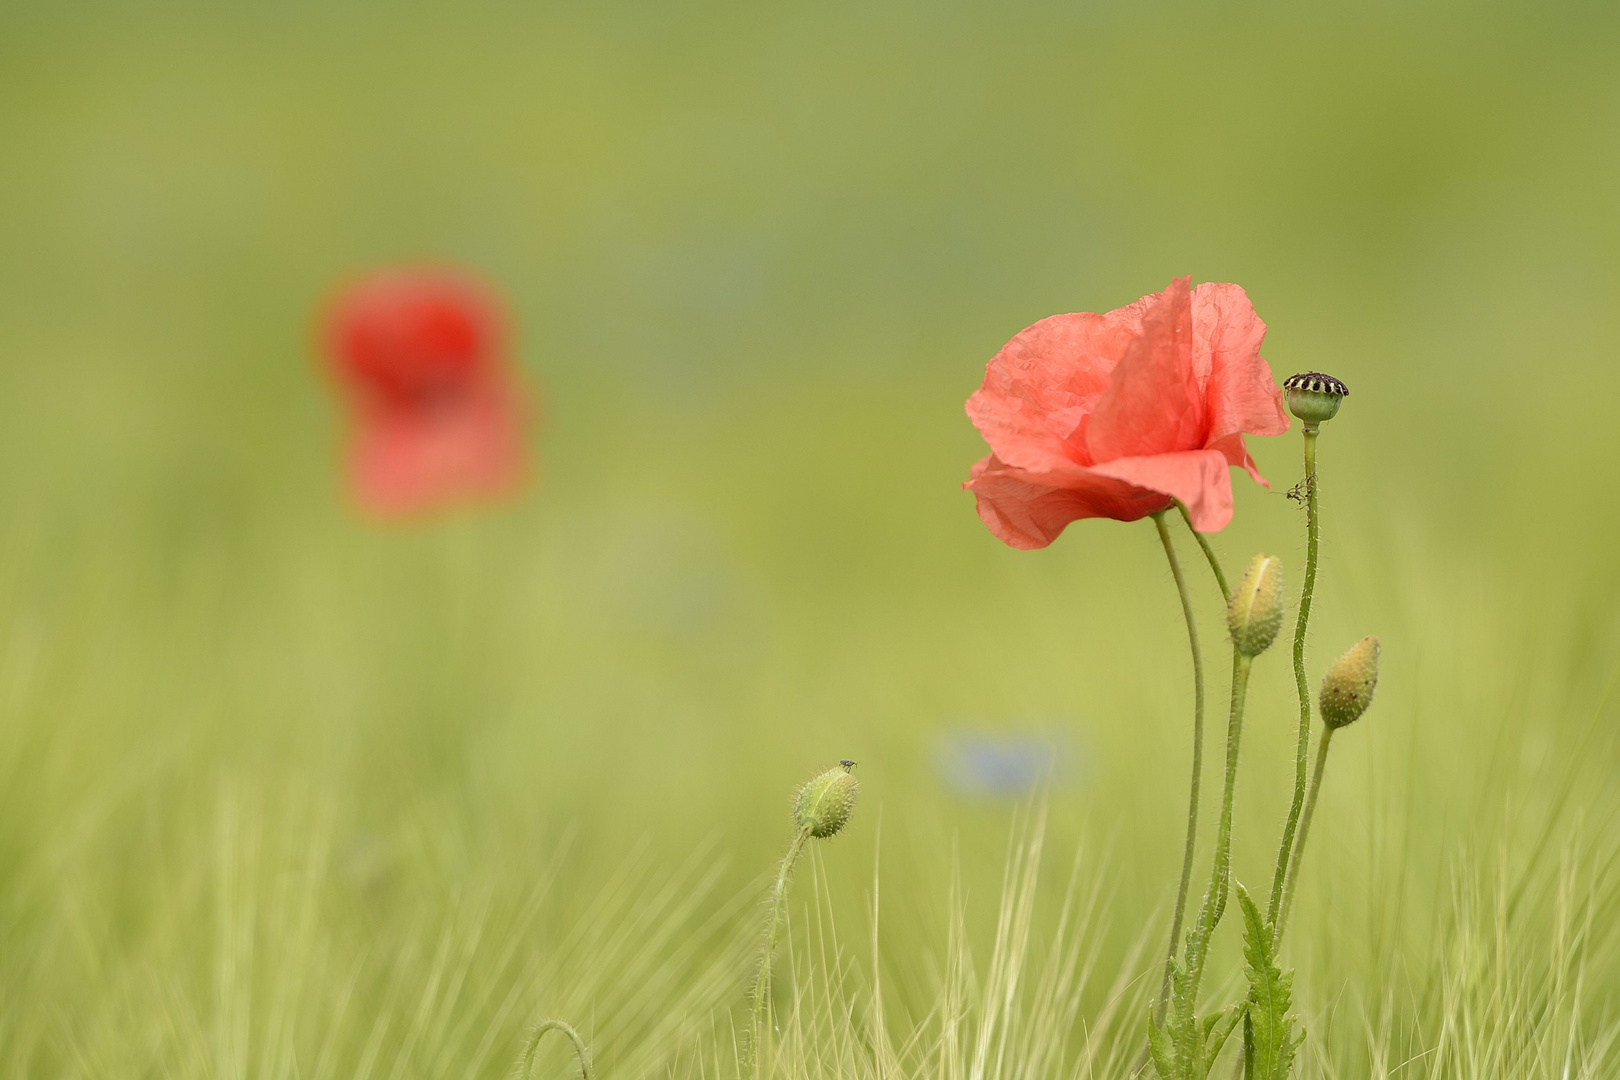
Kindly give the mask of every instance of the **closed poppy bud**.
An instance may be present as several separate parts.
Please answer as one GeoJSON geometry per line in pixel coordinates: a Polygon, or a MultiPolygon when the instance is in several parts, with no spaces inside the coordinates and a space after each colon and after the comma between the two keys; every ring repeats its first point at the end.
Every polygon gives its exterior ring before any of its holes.
{"type": "Polygon", "coordinates": [[[1349,395],[1348,387],[1337,378],[1318,372],[1306,372],[1290,376],[1284,382],[1288,410],[1311,427],[1333,418],[1337,413],[1343,398],[1349,395]]]}
{"type": "Polygon", "coordinates": [[[795,820],[800,828],[807,829],[812,837],[825,838],[834,835],[846,825],[851,816],[859,787],[858,781],[846,767],[837,767],[816,776],[802,786],[795,802],[795,820]]]}
{"type": "Polygon", "coordinates": [[[1334,729],[1346,726],[1358,719],[1370,705],[1377,682],[1380,649],[1378,637],[1368,635],[1338,658],[1329,668],[1322,680],[1319,697],[1320,713],[1325,724],[1334,729]]]}
{"type": "Polygon", "coordinates": [[[1258,656],[1273,643],[1281,627],[1283,616],[1283,589],[1282,564],[1278,558],[1258,553],[1251,562],[1229,601],[1227,615],[1228,626],[1235,647],[1240,654],[1249,657],[1258,656]]]}

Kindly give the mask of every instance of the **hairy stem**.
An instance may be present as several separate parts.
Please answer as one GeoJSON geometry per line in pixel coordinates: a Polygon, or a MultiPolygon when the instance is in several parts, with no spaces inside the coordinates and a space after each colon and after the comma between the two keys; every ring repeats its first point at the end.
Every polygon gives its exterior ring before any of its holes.
{"type": "Polygon", "coordinates": [[[593,1080],[593,1071],[589,1054],[582,1038],[572,1026],[560,1020],[549,1019],[540,1022],[533,1030],[528,1041],[523,1058],[522,1075],[527,1080],[532,1077],[534,1063],[539,1042],[544,1035],[551,1031],[560,1031],[571,1041],[580,1065],[582,1080],[593,1080]]]}
{"type": "Polygon", "coordinates": [[[745,1073],[758,1080],[761,1057],[760,1053],[769,1003],[772,960],[788,885],[793,867],[810,836],[810,828],[802,827],[796,832],[780,865],[773,889],[760,971],[755,983],[751,1011],[751,1022],[745,1073]]]}
{"type": "MultiPolygon", "coordinates": [[[[1289,864],[1306,792],[1311,716],[1311,704],[1304,657],[1305,643],[1317,569],[1320,527],[1315,452],[1318,431],[1314,425],[1304,427],[1304,453],[1307,536],[1306,566],[1293,643],[1293,664],[1299,704],[1299,719],[1296,752],[1295,790],[1279,847],[1267,915],[1268,922],[1278,925],[1286,879],[1290,876],[1289,864]]],[[[1280,944],[1280,926],[1275,939],[1280,944]]]]}
{"type": "Polygon", "coordinates": [[[1159,997],[1154,1016],[1155,1023],[1162,1023],[1168,1003],[1172,968],[1181,934],[1194,862],[1203,760],[1204,680],[1201,652],[1191,597],[1164,518],[1164,512],[1152,516],[1176,585],[1186,625],[1193,668],[1194,699],[1192,757],[1189,802],[1183,860],[1169,937],[1169,943],[1159,997]]]}
{"type": "Polygon", "coordinates": [[[1299,867],[1307,839],[1323,776],[1334,728],[1325,728],[1319,744],[1315,765],[1297,839],[1289,868],[1281,906],[1276,923],[1275,940],[1280,943],[1294,897],[1299,867]]]}
{"type": "MultiPolygon", "coordinates": [[[[1230,711],[1227,737],[1223,799],[1216,837],[1214,859],[1210,884],[1201,904],[1196,924],[1188,942],[1188,995],[1181,1004],[1180,1029],[1185,1039],[1197,1037],[1193,1016],[1201,976],[1210,940],[1224,912],[1230,885],[1230,840],[1240,740],[1247,687],[1252,659],[1234,650],[1230,711]]],[[[1190,1060],[1203,1049],[1189,1044],[1183,1048],[1183,1059],[1190,1060]]]]}
{"type": "Polygon", "coordinates": [[[1221,592],[1223,601],[1230,601],[1230,588],[1218,558],[1206,536],[1193,527],[1188,510],[1184,504],[1177,500],[1175,505],[1190,532],[1198,543],[1211,569],[1221,592]]]}

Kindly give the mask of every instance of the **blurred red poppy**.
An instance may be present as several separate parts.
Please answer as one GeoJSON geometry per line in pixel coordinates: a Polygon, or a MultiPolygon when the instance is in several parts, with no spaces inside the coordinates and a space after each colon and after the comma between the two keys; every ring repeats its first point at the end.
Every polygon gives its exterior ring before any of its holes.
{"type": "Polygon", "coordinates": [[[1265,485],[1244,445],[1242,434],[1279,435],[1290,427],[1282,396],[1259,349],[1266,329],[1239,285],[1207,282],[1192,290],[1189,278],[1179,278],[1165,290],[1104,314],[1082,313],[1051,316],[1020,332],[988,363],[983,386],[967,401],[966,411],[993,451],[973,467],[965,486],[975,492],[979,516],[996,536],[1013,547],[1029,549],[1048,546],[1072,520],[1095,517],[1133,521],[1182,501],[1198,531],[1218,531],[1229,522],[1233,507],[1229,466],[1244,466],[1254,480],[1265,485]]]}
{"type": "Polygon", "coordinates": [[[394,270],[367,277],[344,291],[330,308],[325,329],[326,360],[348,404],[352,424],[348,452],[348,474],[353,491],[364,508],[384,516],[401,516],[430,510],[458,500],[498,497],[516,489],[524,467],[523,402],[506,356],[504,326],[491,294],[465,275],[445,270],[394,270]]]}

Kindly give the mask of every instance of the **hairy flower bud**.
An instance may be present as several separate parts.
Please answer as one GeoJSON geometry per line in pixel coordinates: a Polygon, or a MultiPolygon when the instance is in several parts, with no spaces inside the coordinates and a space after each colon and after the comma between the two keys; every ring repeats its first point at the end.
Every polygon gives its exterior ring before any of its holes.
{"type": "Polygon", "coordinates": [[[1333,418],[1337,413],[1343,398],[1349,395],[1349,390],[1343,382],[1329,375],[1317,372],[1306,372],[1289,376],[1282,384],[1287,392],[1287,404],[1291,413],[1302,420],[1307,426],[1312,427],[1333,418]]]}
{"type": "Polygon", "coordinates": [[[847,766],[840,766],[815,776],[801,787],[795,803],[795,820],[800,828],[808,829],[811,836],[817,838],[830,837],[842,829],[850,819],[860,785],[847,766]]]}
{"type": "Polygon", "coordinates": [[[1333,663],[1323,677],[1319,695],[1319,708],[1324,724],[1333,729],[1344,727],[1358,719],[1370,704],[1377,684],[1380,644],[1377,637],[1369,636],[1362,639],[1333,663]]]}
{"type": "Polygon", "coordinates": [[[1229,601],[1227,613],[1228,628],[1238,653],[1251,658],[1265,651],[1274,641],[1281,627],[1284,607],[1282,565],[1278,558],[1258,553],[1251,562],[1229,601]]]}

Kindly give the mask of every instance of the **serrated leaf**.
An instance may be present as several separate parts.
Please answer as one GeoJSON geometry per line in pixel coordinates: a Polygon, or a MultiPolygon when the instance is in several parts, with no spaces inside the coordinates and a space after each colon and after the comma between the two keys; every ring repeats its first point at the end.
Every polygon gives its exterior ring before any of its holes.
{"type": "Polygon", "coordinates": [[[1205,1021],[1205,1042],[1203,1062],[1203,1075],[1207,1076],[1214,1067],[1215,1062],[1238,1023],[1245,1016],[1245,1008],[1241,1006],[1231,1006],[1207,1017],[1205,1021]]]}
{"type": "Polygon", "coordinates": [[[1203,1036],[1196,1015],[1196,1003],[1193,999],[1190,973],[1181,963],[1177,962],[1172,965],[1172,1017],[1169,1033],[1174,1045],[1174,1080],[1195,1080],[1192,1063],[1197,1059],[1203,1036]]]}
{"type": "Polygon", "coordinates": [[[1148,1034],[1150,1058],[1161,1080],[1205,1080],[1208,1072],[1206,1048],[1213,1034],[1223,1039],[1230,1029],[1225,1010],[1208,1017],[1198,1018],[1192,998],[1192,980],[1185,967],[1173,959],[1170,963],[1170,993],[1163,1022],[1155,1023],[1150,1014],[1148,1034]]]}
{"type": "Polygon", "coordinates": [[[1175,1070],[1175,1042],[1171,1033],[1166,1026],[1157,1024],[1149,1014],[1149,1046],[1150,1056],[1156,1071],[1161,1080],[1177,1080],[1175,1070]]]}
{"type": "Polygon", "coordinates": [[[1190,979],[1182,964],[1171,958],[1169,984],[1170,994],[1162,1023],[1154,1023],[1150,1015],[1149,1034],[1150,1055],[1161,1080],[1187,1080],[1192,1051],[1198,1044],[1198,1030],[1190,997],[1190,979]]]}
{"type": "Polygon", "coordinates": [[[1290,1016],[1292,972],[1284,973],[1276,966],[1273,947],[1274,930],[1264,919],[1242,886],[1238,885],[1236,889],[1244,920],[1244,953],[1250,993],[1245,1015],[1245,1075],[1248,1080],[1287,1080],[1302,1035],[1296,1033],[1297,1018],[1290,1016]]]}

